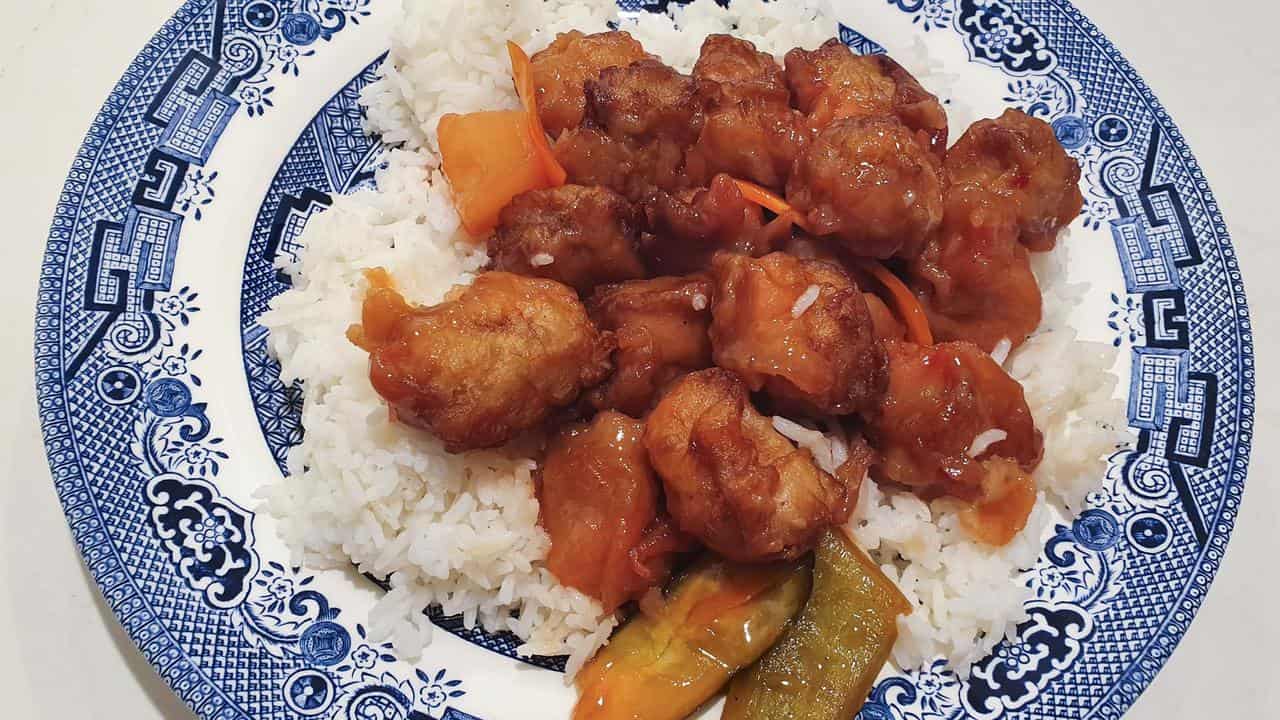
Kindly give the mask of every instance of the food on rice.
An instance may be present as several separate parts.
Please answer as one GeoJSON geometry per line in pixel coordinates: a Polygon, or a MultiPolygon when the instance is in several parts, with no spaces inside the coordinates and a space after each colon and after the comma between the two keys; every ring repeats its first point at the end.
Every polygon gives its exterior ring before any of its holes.
{"type": "MultiPolygon", "coordinates": [[[[1034,563],[1054,511],[1076,511],[1117,441],[1110,348],[1077,342],[1063,318],[1079,294],[1059,281],[1063,249],[1043,255],[1073,214],[1073,164],[1040,121],[1008,115],[979,126],[958,170],[941,164],[948,125],[924,59],[859,59],[829,40],[836,23],[806,3],[736,0],[729,9],[701,0],[666,14],[619,18],[608,0],[407,3],[382,75],[364,94],[370,129],[403,148],[389,152],[374,190],[343,197],[308,226],[290,290],[263,317],[285,381],[304,379],[304,439],[289,455],[290,474],[261,493],[300,562],[357,568],[389,579],[391,588],[369,617],[371,634],[411,658],[431,636],[425,605],[522,638],[521,653],[567,654],[570,677],[609,639],[627,601],[638,597],[641,613],[616,638],[646,637],[709,561],[697,561],[665,599],[655,590],[698,544],[736,562],[802,557],[822,537],[847,531],[912,608],[898,619],[890,657],[903,669],[943,656],[961,674],[1022,620],[1028,590],[1017,575],[1034,563]],[[975,325],[995,287],[955,259],[990,247],[1045,302],[1031,313],[975,325]],[[780,249],[779,262],[817,269],[757,298],[701,277],[652,278],[764,263],[780,249]],[[719,347],[765,331],[764,322],[783,328],[773,361],[744,350],[721,362],[719,347]],[[707,323],[729,302],[762,310],[718,331],[707,323]],[[926,377],[940,394],[933,406],[893,377],[926,377]],[[865,199],[869,178],[846,172],[852,163],[884,176],[876,195],[865,199]],[[469,162],[496,147],[515,148],[494,164],[469,162]],[[711,361],[767,379],[747,382],[711,361]],[[565,548],[578,547],[597,560],[584,564],[565,548]],[[543,441],[568,419],[583,423],[543,441]],[[965,482],[938,479],[958,467],[965,482]]],[[[622,690],[605,653],[581,674],[583,698],[622,690]]],[[[716,689],[729,677],[701,671],[694,683],[716,689]]],[[[690,627],[718,621],[695,613],[690,627]]]]}
{"type": "Polygon", "coordinates": [[[948,118],[936,96],[924,89],[917,79],[890,57],[883,55],[858,56],[836,38],[828,40],[815,50],[793,49],[786,54],[786,77],[797,107],[807,115],[809,126],[819,130],[842,118],[894,117],[912,131],[923,134],[923,145],[940,156],[947,150],[948,118]]]}
{"type": "Polygon", "coordinates": [[[557,35],[550,45],[533,55],[531,61],[539,111],[546,131],[554,138],[566,130],[578,126],[583,119],[586,105],[584,87],[586,81],[596,79],[604,68],[628,65],[646,56],[643,47],[626,31],[610,31],[586,35],[574,29],[557,35]]]}
{"type": "Polygon", "coordinates": [[[444,169],[451,179],[452,195],[463,225],[473,234],[482,235],[492,230],[499,218],[499,212],[516,196],[529,190],[552,186],[543,167],[538,149],[532,140],[528,115],[520,110],[475,112],[464,116],[447,115],[441,119],[438,134],[445,156],[444,169]]]}
{"type": "Polygon", "coordinates": [[[681,375],[712,366],[711,340],[708,333],[711,317],[708,304],[712,289],[711,280],[703,275],[660,277],[598,287],[588,302],[589,313],[598,327],[613,334],[616,349],[612,358],[615,370],[608,380],[590,391],[587,399],[597,410],[614,409],[641,418],[652,406],[661,391],[681,375]]]}
{"type": "Polygon", "coordinates": [[[718,34],[708,36],[703,44],[691,76],[706,82],[714,98],[696,142],[686,155],[685,170],[693,183],[703,185],[720,173],[748,180],[780,191],[796,157],[809,139],[801,113],[792,106],[781,68],[772,56],[757,49],[754,44],[740,38],[718,34]]]}
{"type": "Polygon", "coordinates": [[[1039,463],[1044,445],[1020,385],[986,353],[969,342],[946,342],[927,347],[891,339],[883,344],[888,357],[887,386],[875,410],[867,415],[867,435],[881,456],[872,473],[877,480],[917,489],[927,496],[939,493],[963,499],[979,496],[986,475],[979,463],[989,457],[1009,458],[1029,473],[1039,463]],[[980,454],[969,454],[982,435],[993,429],[1004,433],[1003,439],[989,444],[980,454]]]}
{"type": "Polygon", "coordinates": [[[813,590],[800,615],[784,632],[783,636],[749,671],[736,675],[729,688],[722,720],[801,718],[808,720],[847,720],[858,715],[897,638],[897,617],[912,611],[904,597],[865,554],[841,532],[828,532],[814,552],[813,590]]]}
{"type": "Polygon", "coordinates": [[[443,441],[448,452],[496,447],[543,423],[553,412],[574,402],[582,391],[599,383],[609,374],[612,337],[597,330],[577,296],[563,284],[499,271],[482,273],[471,284],[454,289],[442,302],[429,307],[413,306],[387,281],[385,271],[374,271],[362,308],[361,324],[350,327],[347,337],[370,354],[370,383],[390,407],[396,421],[429,431],[443,441]]]}
{"type": "Polygon", "coordinates": [[[654,603],[621,630],[599,656],[582,671],[579,681],[581,693],[571,720],[682,720],[708,701],[737,672],[751,665],[775,643],[811,592],[811,572],[807,562],[795,561],[764,564],[737,564],[706,558],[688,570],[674,585],[666,598],[654,603]]]}
{"type": "Polygon", "coordinates": [[[639,230],[637,211],[626,199],[605,188],[562,185],[554,188],[526,192],[517,196],[501,211],[497,228],[488,243],[490,268],[555,280],[585,294],[597,285],[644,277],[645,269],[637,249],[639,230]]]}
{"type": "Polygon", "coordinates": [[[600,600],[603,609],[611,612],[627,601],[636,599],[651,587],[664,583],[670,572],[673,552],[687,549],[688,541],[676,532],[662,510],[661,486],[653,470],[643,442],[644,423],[615,411],[603,411],[587,423],[568,425],[550,440],[536,478],[542,523],[552,543],[546,565],[560,581],[600,600]]]}
{"type": "Polygon", "coordinates": [[[717,254],[710,266],[715,285],[710,336],[716,364],[738,374],[752,392],[763,392],[780,412],[805,417],[844,415],[871,408],[884,390],[885,349],[874,335],[866,300],[849,274],[837,264],[775,252],[758,259],[729,253],[717,254]]]}
{"type": "Polygon", "coordinates": [[[759,207],[748,200],[734,181],[728,175],[719,175],[711,180],[708,188],[673,194],[651,189],[643,205],[649,232],[643,249],[652,271],[658,274],[689,274],[705,270],[714,253],[724,250],[743,255],[760,256],[770,252],[790,231],[785,222],[766,223],[759,207]]]}
{"type": "Polygon", "coordinates": [[[1081,212],[1083,197],[1079,187],[1080,171],[1078,163],[1068,155],[1047,123],[1036,119],[1019,110],[1009,108],[998,118],[978,121],[968,128],[946,155],[945,168],[950,185],[976,186],[1011,205],[1017,238],[1032,251],[1046,251],[1054,248],[1060,230],[1081,212]]]}
{"type": "Polygon", "coordinates": [[[667,507],[678,527],[723,557],[744,563],[797,558],[810,550],[823,530],[847,520],[866,466],[866,454],[860,454],[847,466],[830,473],[819,468],[810,453],[795,446],[751,405],[746,384],[736,374],[718,367],[688,374],[674,384],[645,420],[644,442],[652,464],[664,483],[667,507]]]}
{"type": "Polygon", "coordinates": [[[787,202],[805,217],[806,228],[816,235],[833,237],[844,250],[857,257],[886,258],[896,255],[914,257],[942,219],[942,186],[939,161],[913,132],[891,115],[838,119],[825,127],[798,157],[786,189],[787,202]]]}
{"type": "Polygon", "coordinates": [[[1009,109],[999,119],[978,121],[948,150],[943,167],[948,188],[942,230],[931,236],[922,252],[909,263],[908,272],[922,291],[931,322],[941,340],[967,339],[990,351],[1002,341],[1014,348],[1040,325],[1042,307],[1041,290],[1031,269],[1028,250],[1045,251],[1053,248],[1059,229],[1079,213],[1083,200],[1078,187],[1079,166],[1067,155],[1045,123],[1009,109]]]}

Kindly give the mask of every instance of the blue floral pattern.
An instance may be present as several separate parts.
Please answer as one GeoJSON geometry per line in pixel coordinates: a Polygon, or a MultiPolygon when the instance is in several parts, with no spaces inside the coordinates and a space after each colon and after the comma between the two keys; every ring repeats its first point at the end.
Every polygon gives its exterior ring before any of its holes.
{"type": "Polygon", "coordinates": [[[1048,42],[1040,31],[1028,22],[1008,4],[999,0],[957,0],[957,6],[955,26],[962,33],[971,58],[976,61],[997,66],[1016,76],[1034,73],[1047,73],[1057,66],[1057,55],[1048,46],[1048,42]]]}
{"type": "Polygon", "coordinates": [[[233,608],[241,603],[248,591],[248,586],[258,567],[258,556],[253,550],[252,518],[242,509],[224,498],[207,482],[170,473],[156,475],[147,485],[146,493],[153,506],[150,515],[152,530],[167,549],[180,574],[194,590],[202,592],[209,603],[216,608],[233,608]]]}
{"type": "Polygon", "coordinates": [[[200,295],[188,286],[184,286],[175,293],[164,297],[159,301],[157,308],[162,315],[166,317],[166,322],[172,329],[174,321],[184,326],[190,325],[191,317],[200,311],[200,307],[195,303],[200,295]]]}
{"type": "Polygon", "coordinates": [[[912,22],[918,24],[925,32],[950,27],[955,11],[954,0],[888,0],[889,4],[894,6],[903,11],[913,15],[912,22]]]}
{"type": "Polygon", "coordinates": [[[175,205],[178,212],[187,215],[197,222],[203,219],[203,209],[214,201],[216,194],[213,185],[218,176],[217,170],[206,173],[203,168],[197,168],[184,177],[183,182],[179,190],[175,205]]]}
{"type": "Polygon", "coordinates": [[[253,0],[244,5],[241,12],[246,31],[234,38],[232,58],[239,64],[252,67],[237,95],[250,117],[261,116],[274,106],[275,76],[297,77],[305,60],[315,54],[314,44],[318,41],[328,42],[349,24],[357,24],[370,14],[369,0],[253,0]]]}
{"type": "MultiPolygon", "coordinates": [[[[36,323],[37,384],[51,468],[82,554],[131,636],[201,717],[471,718],[457,707],[473,696],[451,669],[409,666],[331,603],[315,576],[257,554],[253,513],[220,493],[218,482],[235,451],[213,430],[224,412],[207,389],[200,292],[172,281],[185,223],[209,222],[220,198],[214,188],[236,181],[237,167],[208,168],[211,153],[233,117],[259,118],[286,103],[281,84],[311,77],[317,54],[372,11],[370,0],[195,0],[184,5],[139,57],[108,100],[73,165],[51,229],[36,323]],[[126,537],[139,522],[145,537],[118,544],[109,538],[126,537]]],[[[1085,227],[1112,235],[1125,280],[1107,319],[1120,344],[1132,346],[1129,421],[1141,432],[1137,445],[1116,450],[1103,483],[1079,518],[1056,529],[1041,559],[1023,578],[1033,593],[1029,620],[963,681],[939,663],[880,682],[859,716],[865,720],[910,720],[1043,714],[1067,700],[1114,718],[1145,686],[1193,615],[1225,545],[1238,504],[1249,448],[1253,402],[1251,337],[1237,265],[1218,209],[1185,143],[1135,73],[1083,17],[1061,0],[891,0],[877,8],[902,11],[903,25],[959,44],[973,61],[1004,72],[1005,101],[1045,120],[1084,167],[1085,227]],[[1142,640],[1141,650],[1112,639],[1119,630],[1142,640]],[[1140,609],[1160,625],[1135,626],[1140,609]]],[[[329,193],[369,186],[380,150],[361,130],[355,98],[377,70],[367,66],[318,113],[295,148],[314,154],[327,186],[289,172],[303,162],[290,154],[262,205],[299,226],[330,203],[329,193]]],[[[244,358],[255,411],[273,453],[300,439],[301,389],[281,384],[252,327],[253,312],[284,284],[269,263],[296,250],[295,236],[279,232],[252,240],[257,266],[246,261],[244,358]]],[[[482,646],[512,655],[515,642],[453,627],[436,611],[432,620],[482,646]]],[[[850,27],[840,36],[868,53],[881,46],[850,27]]],[[[630,9],[665,7],[665,0],[628,0],[630,9]]]]}
{"type": "Polygon", "coordinates": [[[1130,345],[1140,344],[1145,338],[1145,331],[1141,303],[1134,300],[1132,296],[1126,295],[1122,300],[1117,294],[1113,293],[1109,295],[1113,308],[1108,314],[1106,326],[1116,334],[1112,341],[1113,345],[1118,347],[1126,343],[1130,345]]]}

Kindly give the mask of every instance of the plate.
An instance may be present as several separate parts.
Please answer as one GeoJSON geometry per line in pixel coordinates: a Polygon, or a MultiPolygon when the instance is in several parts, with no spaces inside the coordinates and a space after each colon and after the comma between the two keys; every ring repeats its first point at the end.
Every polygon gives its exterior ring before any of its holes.
{"type": "MultiPolygon", "coordinates": [[[[380,588],[353,573],[298,568],[276,537],[271,517],[254,511],[253,490],[284,470],[284,451],[301,437],[299,389],[282,385],[255,318],[287,284],[272,262],[297,253],[299,231],[337,195],[370,184],[381,147],[362,133],[358,94],[375,76],[392,20],[392,0],[192,0],[181,7],[129,65],[90,128],[59,197],[39,281],[35,343],[38,403],[53,479],[82,556],[119,621],[165,681],[203,718],[486,718],[559,717],[572,698],[555,659],[515,660],[513,638],[465,629],[459,619],[432,615],[445,630],[414,664],[369,638],[364,622],[380,588]]],[[[1082,335],[1120,347],[1134,444],[1117,451],[1083,515],[1056,527],[1031,573],[1030,619],[963,681],[938,664],[881,681],[860,715],[865,719],[1119,716],[1149,683],[1190,623],[1220,563],[1242,493],[1253,425],[1254,377],[1251,330],[1239,268],[1217,204],[1183,137],[1136,72],[1093,25],[1065,0],[848,0],[837,3],[840,37],[861,52],[901,51],[920,41],[957,78],[956,91],[983,116],[1010,104],[1046,120],[1084,168],[1085,209],[1073,227],[1071,276],[1093,284],[1073,318],[1082,335]]],[[[625,10],[644,11],[666,2],[623,0],[625,10]]]]}

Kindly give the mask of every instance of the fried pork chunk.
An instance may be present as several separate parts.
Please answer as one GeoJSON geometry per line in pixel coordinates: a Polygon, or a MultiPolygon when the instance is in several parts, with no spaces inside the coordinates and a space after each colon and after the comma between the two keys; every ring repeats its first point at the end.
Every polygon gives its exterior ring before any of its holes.
{"type": "Polygon", "coordinates": [[[625,31],[611,31],[586,35],[576,30],[558,34],[549,46],[531,56],[531,68],[537,95],[537,106],[544,129],[553,137],[557,137],[566,130],[577,127],[583,119],[585,108],[584,83],[598,77],[600,71],[608,67],[625,66],[647,56],[641,44],[625,31]]]}
{"type": "Polygon", "coordinates": [[[679,528],[730,560],[752,562],[798,557],[812,548],[823,529],[846,521],[856,500],[861,470],[828,474],[817,466],[808,450],[798,449],[749,404],[747,386],[734,374],[718,367],[686,375],[675,383],[646,419],[644,441],[652,464],[662,479],[669,512],[679,528]]]}
{"type": "Polygon", "coordinates": [[[885,353],[874,333],[872,319],[862,292],[844,270],[832,262],[814,259],[800,259],[784,253],[773,253],[757,259],[731,254],[716,255],[711,267],[715,286],[710,335],[716,364],[739,375],[751,391],[764,391],[782,412],[814,416],[847,414],[874,407],[884,386],[885,353]]]}
{"type": "Polygon", "coordinates": [[[713,101],[699,81],[681,73],[655,59],[641,59],[626,66],[605,68],[596,79],[585,82],[587,116],[593,125],[602,129],[613,138],[642,145],[654,142],[666,142],[682,149],[692,145],[701,130],[707,105],[713,101]]]}
{"type": "Polygon", "coordinates": [[[706,270],[714,253],[725,251],[752,256],[766,255],[790,235],[790,223],[786,220],[765,224],[760,207],[746,199],[728,175],[715,176],[708,188],[671,194],[658,191],[652,192],[643,204],[644,212],[650,232],[642,244],[642,252],[650,268],[658,274],[687,274],[706,270]]]}
{"type": "Polygon", "coordinates": [[[782,191],[794,160],[809,136],[801,114],[790,106],[790,97],[781,68],[771,55],[757,51],[753,43],[725,35],[710,35],[704,42],[692,76],[717,89],[716,102],[708,109],[700,135],[686,157],[686,170],[695,183],[703,185],[719,172],[782,191]]]}
{"type": "Polygon", "coordinates": [[[573,290],[557,282],[501,272],[485,272],[469,286],[455,288],[442,303],[428,307],[410,305],[378,272],[364,302],[361,325],[352,328],[348,336],[370,354],[370,381],[401,422],[433,432],[451,453],[501,445],[521,432],[539,425],[555,410],[573,403],[584,389],[599,383],[608,374],[611,338],[598,332],[573,290]]]}
{"type": "Polygon", "coordinates": [[[928,149],[940,157],[946,150],[948,131],[947,117],[937,98],[923,88],[915,78],[897,63],[885,55],[856,55],[843,43],[833,38],[815,50],[792,49],[785,57],[785,76],[796,106],[807,115],[810,126],[820,129],[841,118],[894,116],[913,132],[928,149]]]}
{"type": "Polygon", "coordinates": [[[1017,348],[1040,323],[1042,296],[1031,267],[1028,251],[1051,250],[1060,231],[1078,214],[1082,204],[1078,164],[1062,148],[1048,124],[1011,109],[995,120],[981,120],[969,128],[948,153],[943,168],[945,183],[943,224],[907,266],[909,277],[924,302],[937,336],[944,340],[968,340],[989,351],[1005,338],[1017,348]]]}
{"type": "Polygon", "coordinates": [[[891,116],[840,119],[825,128],[800,154],[787,184],[787,201],[804,215],[809,229],[817,235],[829,236],[849,253],[863,257],[886,258],[897,255],[915,256],[942,219],[942,184],[939,160],[915,140],[911,131],[891,116]]]}
{"type": "Polygon", "coordinates": [[[654,59],[643,59],[626,66],[605,68],[596,79],[585,82],[586,113],[583,125],[564,133],[558,139],[552,151],[572,182],[584,185],[603,185],[635,201],[643,199],[654,189],[673,192],[693,187],[685,169],[685,152],[697,139],[704,123],[706,109],[715,99],[716,88],[682,74],[654,59]]]}
{"type": "Polygon", "coordinates": [[[982,188],[994,195],[990,202],[1006,203],[1016,225],[1018,237],[1031,251],[1046,251],[1054,247],[1058,233],[1078,215],[1083,205],[1083,197],[1079,187],[1080,169],[1076,160],[1068,155],[1047,123],[1015,109],[1008,109],[999,118],[978,121],[971,126],[948,152],[944,168],[949,187],[982,188]]]}
{"type": "Polygon", "coordinates": [[[612,333],[616,344],[613,359],[615,371],[609,379],[589,393],[589,400],[596,409],[615,409],[635,417],[641,417],[651,408],[659,393],[677,377],[711,366],[711,348],[708,334],[712,285],[708,277],[696,275],[683,277],[661,277],[598,287],[588,304],[588,312],[599,327],[612,333]]]}
{"type": "Polygon", "coordinates": [[[868,436],[883,455],[877,469],[884,479],[913,488],[938,488],[943,493],[963,498],[978,486],[977,478],[968,474],[977,461],[991,456],[1009,457],[1027,470],[1034,469],[1041,457],[1042,443],[1019,383],[1008,375],[989,355],[970,343],[952,342],[924,346],[902,341],[886,341],[889,382],[877,408],[868,417],[868,436]],[[1004,436],[973,454],[975,438],[989,430],[999,430],[1004,436]]]}
{"type": "Polygon", "coordinates": [[[639,215],[625,198],[605,188],[565,185],[555,188],[526,192],[516,197],[501,213],[498,227],[487,249],[494,269],[556,280],[584,293],[599,284],[644,277],[645,270],[638,253],[639,215]]]}
{"type": "Polygon", "coordinates": [[[1041,320],[1042,294],[1031,268],[1028,250],[1019,242],[1014,208],[1009,201],[978,185],[951,185],[946,194],[944,220],[941,228],[931,236],[921,253],[906,264],[908,278],[920,297],[935,335],[940,340],[962,340],[972,342],[989,353],[1004,339],[1017,348],[1038,326],[1041,320]]]}
{"type": "Polygon", "coordinates": [[[706,37],[700,49],[699,57],[692,71],[692,77],[717,84],[721,89],[726,100],[737,100],[746,97],[761,97],[785,104],[789,104],[790,96],[782,69],[770,54],[758,51],[754,44],[748,41],[725,34],[711,34],[706,37]]]}

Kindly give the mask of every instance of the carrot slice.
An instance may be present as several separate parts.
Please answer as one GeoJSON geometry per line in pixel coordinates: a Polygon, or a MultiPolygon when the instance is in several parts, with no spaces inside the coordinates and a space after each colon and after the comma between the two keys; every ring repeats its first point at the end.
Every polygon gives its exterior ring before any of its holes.
{"type": "Polygon", "coordinates": [[[752,182],[735,178],[733,181],[744,198],[773,212],[780,217],[786,217],[794,224],[804,230],[808,231],[803,215],[792,207],[786,200],[767,189],[752,182]]]}
{"type": "Polygon", "coordinates": [[[921,345],[933,345],[933,339],[927,316],[919,301],[906,285],[891,271],[878,261],[867,259],[861,259],[858,264],[879,282],[893,302],[900,317],[906,326],[908,339],[912,342],[921,345]]]}
{"type": "Polygon", "coordinates": [[[537,109],[535,84],[533,78],[530,58],[521,47],[513,42],[508,41],[507,46],[512,68],[513,81],[522,105],[528,117],[528,127],[534,150],[551,187],[556,187],[566,184],[567,174],[556,159],[550,146],[537,109]]]}

